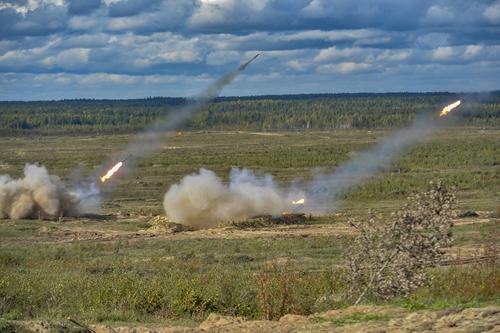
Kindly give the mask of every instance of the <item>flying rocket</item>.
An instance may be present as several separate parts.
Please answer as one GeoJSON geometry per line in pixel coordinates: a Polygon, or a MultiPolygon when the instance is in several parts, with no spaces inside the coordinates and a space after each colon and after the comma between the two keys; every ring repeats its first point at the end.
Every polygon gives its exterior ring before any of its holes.
{"type": "Polygon", "coordinates": [[[244,70],[246,67],[260,55],[260,53],[257,54],[249,60],[246,62],[240,65],[238,69],[240,71],[244,70]]]}

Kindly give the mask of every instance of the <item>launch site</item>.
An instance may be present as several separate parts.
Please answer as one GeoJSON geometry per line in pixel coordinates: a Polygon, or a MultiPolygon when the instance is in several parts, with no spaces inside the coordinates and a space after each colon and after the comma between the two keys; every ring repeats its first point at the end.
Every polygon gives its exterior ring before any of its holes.
{"type": "Polygon", "coordinates": [[[0,333],[339,332],[500,332],[500,1],[426,1],[256,0],[0,0],[0,333]]]}

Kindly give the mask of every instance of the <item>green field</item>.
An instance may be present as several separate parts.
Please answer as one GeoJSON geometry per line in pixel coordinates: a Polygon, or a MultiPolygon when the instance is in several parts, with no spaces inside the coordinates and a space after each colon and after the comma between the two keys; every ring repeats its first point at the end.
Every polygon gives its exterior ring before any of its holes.
{"type": "MultiPolygon", "coordinates": [[[[203,319],[211,312],[261,319],[265,310],[258,297],[263,293],[270,293],[278,302],[286,296],[288,300],[284,312],[306,314],[349,305],[348,301],[339,297],[346,289],[341,280],[346,248],[353,236],[342,231],[348,217],[363,218],[369,209],[388,214],[400,207],[407,196],[426,189],[429,181],[438,180],[457,188],[459,211],[480,211],[480,218],[467,218],[454,228],[455,240],[453,248],[482,255],[487,252],[486,244],[498,245],[500,203],[500,126],[496,112],[486,126],[456,125],[444,128],[427,141],[404,152],[392,167],[346,195],[335,215],[313,218],[306,225],[246,230],[234,227],[213,231],[147,235],[139,232],[151,226],[151,216],[163,214],[162,197],[170,185],[202,167],[210,169],[226,180],[231,167],[249,168],[259,173],[270,173],[278,183],[310,179],[313,169],[331,170],[379,141],[392,130],[385,128],[362,128],[292,131],[187,130],[176,134],[165,134],[163,147],[153,155],[139,162],[132,175],[118,175],[114,186],[103,198],[102,219],[67,219],[63,221],[0,220],[0,318],[5,319],[41,319],[58,320],[70,316],[89,322],[149,322],[193,324],[203,319]],[[297,232],[316,228],[320,231],[303,235],[297,232]]],[[[0,174],[20,176],[25,163],[38,162],[46,166],[50,172],[68,181],[80,166],[87,174],[95,173],[112,153],[123,149],[134,134],[118,126],[114,135],[109,128],[105,134],[80,134],[72,128],[57,135],[45,132],[7,134],[1,137],[0,174]]],[[[431,269],[435,283],[419,290],[406,299],[396,299],[389,302],[409,309],[463,307],[500,304],[500,280],[498,261],[485,264],[479,261],[471,266],[451,266],[431,269]]],[[[368,298],[365,302],[378,304],[384,301],[368,298]]]]}
{"type": "MultiPolygon", "coordinates": [[[[334,130],[326,132],[276,132],[270,133],[248,132],[184,132],[179,136],[165,135],[165,142],[160,151],[138,164],[132,175],[118,178],[112,192],[107,194],[104,203],[104,213],[112,213],[119,210],[158,214],[162,212],[161,201],[168,187],[189,173],[198,171],[202,167],[213,170],[225,180],[231,167],[248,168],[257,172],[270,174],[279,182],[310,179],[313,169],[331,170],[359,152],[369,148],[390,132],[386,130],[334,130]]],[[[431,180],[440,180],[457,188],[462,209],[494,210],[498,204],[500,161],[499,131],[495,129],[467,128],[448,128],[438,133],[424,144],[412,148],[401,156],[389,171],[378,175],[359,188],[348,194],[344,203],[344,208],[381,207],[392,207],[409,194],[424,189],[431,180]]],[[[96,170],[114,152],[122,150],[133,135],[118,135],[80,136],[3,137],[0,155],[0,173],[19,176],[25,163],[39,162],[47,167],[51,173],[68,178],[75,173],[75,169],[80,166],[89,172],[96,170]]]]}

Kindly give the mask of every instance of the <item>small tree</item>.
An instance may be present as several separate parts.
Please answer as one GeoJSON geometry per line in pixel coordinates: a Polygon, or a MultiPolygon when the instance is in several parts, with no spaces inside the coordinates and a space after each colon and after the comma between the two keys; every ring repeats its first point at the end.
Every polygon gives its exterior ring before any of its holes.
{"type": "Polygon", "coordinates": [[[348,262],[349,279],[353,288],[361,291],[355,305],[368,293],[386,299],[398,296],[407,296],[413,291],[427,282],[429,278],[424,268],[434,266],[442,260],[444,253],[444,248],[449,246],[452,240],[452,216],[456,201],[454,191],[447,188],[440,183],[431,183],[431,189],[426,192],[409,197],[408,201],[402,209],[392,215],[389,223],[383,221],[379,218],[372,214],[367,223],[358,223],[351,219],[350,224],[360,232],[349,249],[348,262]]]}

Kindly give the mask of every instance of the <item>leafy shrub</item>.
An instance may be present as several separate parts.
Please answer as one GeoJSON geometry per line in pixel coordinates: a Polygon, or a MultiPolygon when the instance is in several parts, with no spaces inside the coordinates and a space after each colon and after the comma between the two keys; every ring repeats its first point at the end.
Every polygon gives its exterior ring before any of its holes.
{"type": "Polygon", "coordinates": [[[187,313],[191,315],[191,317],[198,318],[202,318],[209,313],[217,311],[219,307],[218,300],[213,296],[208,294],[205,289],[192,281],[189,281],[192,283],[185,283],[177,287],[179,290],[179,294],[174,303],[174,307],[181,313],[187,313]]]}

